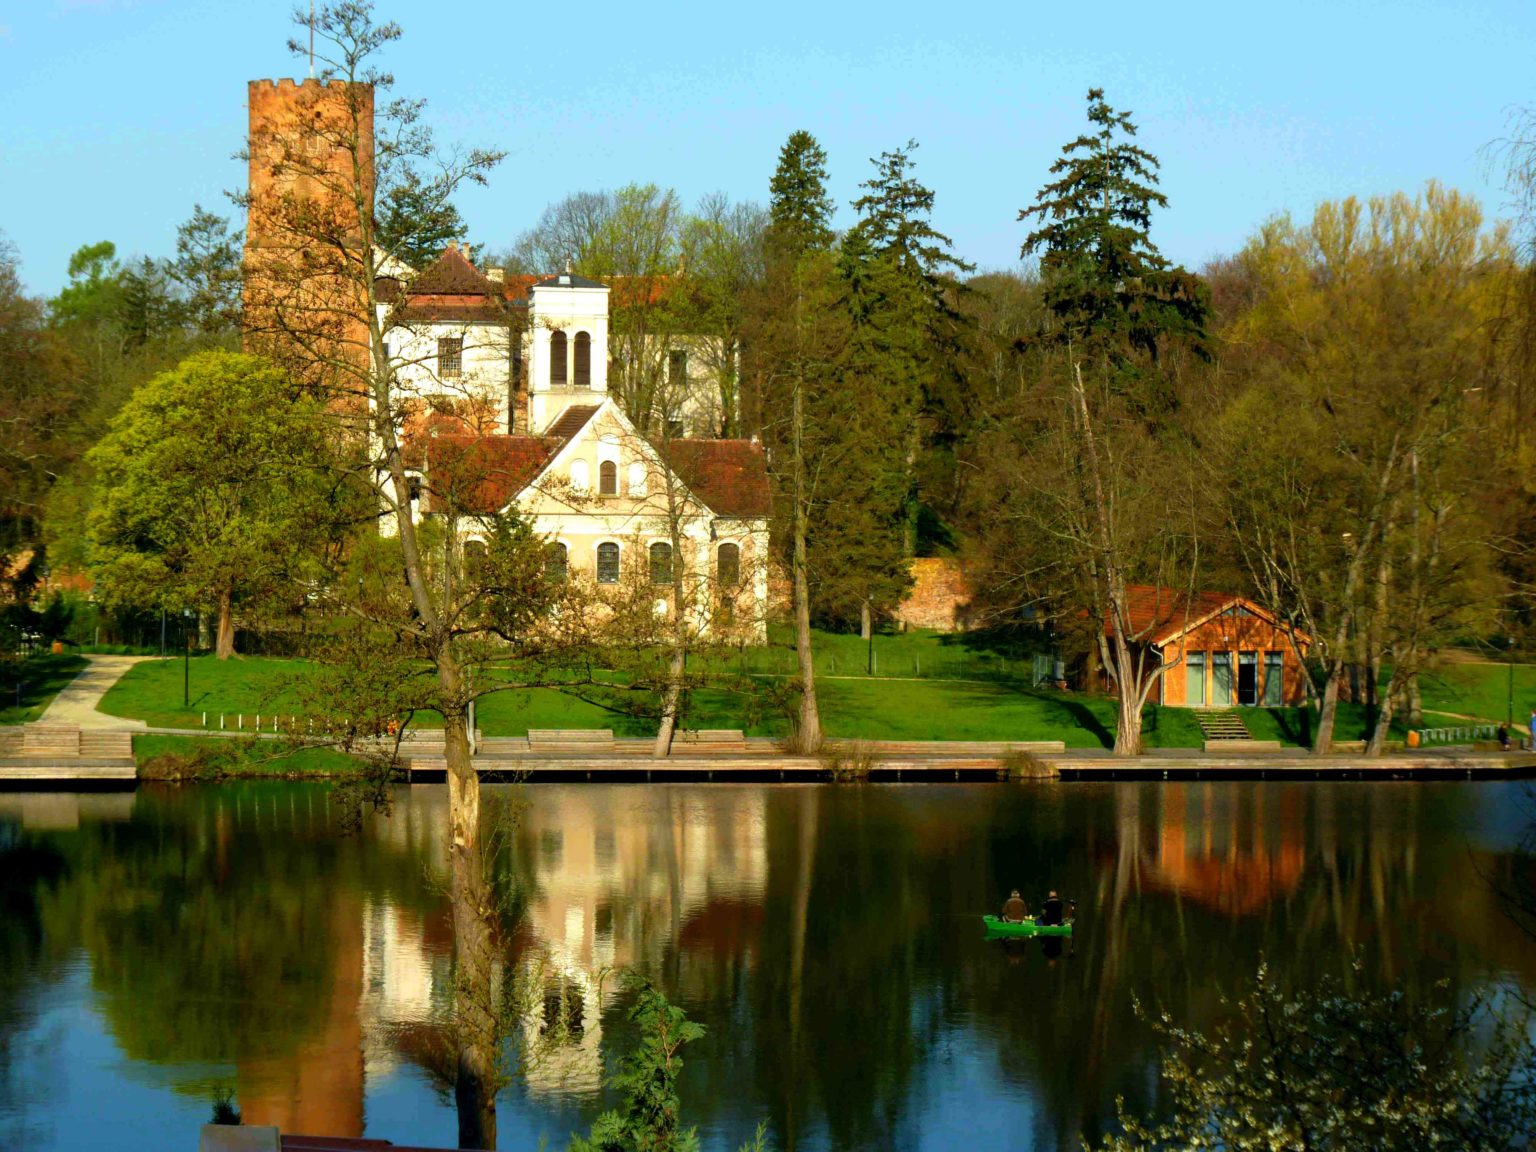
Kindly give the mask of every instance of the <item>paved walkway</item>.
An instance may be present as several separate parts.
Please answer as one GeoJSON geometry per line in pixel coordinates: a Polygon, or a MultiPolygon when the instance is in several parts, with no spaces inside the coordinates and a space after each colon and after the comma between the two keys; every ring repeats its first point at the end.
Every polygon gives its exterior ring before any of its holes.
{"type": "Polygon", "coordinates": [[[96,709],[106,693],[134,664],[153,658],[138,656],[89,655],[87,668],[73,681],[61,690],[36,723],[44,725],[74,725],[84,729],[146,729],[146,722],[107,715],[96,709]]]}

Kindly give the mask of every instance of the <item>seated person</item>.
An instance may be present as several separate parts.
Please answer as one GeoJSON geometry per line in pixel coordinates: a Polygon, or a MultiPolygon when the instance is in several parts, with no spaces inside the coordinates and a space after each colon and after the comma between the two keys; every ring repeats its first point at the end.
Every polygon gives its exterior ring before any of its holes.
{"type": "Polygon", "coordinates": [[[1040,925],[1058,926],[1063,923],[1063,903],[1055,890],[1051,890],[1042,908],[1042,912],[1037,921],[1040,925]]]}
{"type": "Polygon", "coordinates": [[[1019,890],[1014,889],[1002,908],[1001,919],[1006,922],[1013,923],[1021,923],[1028,917],[1028,905],[1021,899],[1019,890]]]}

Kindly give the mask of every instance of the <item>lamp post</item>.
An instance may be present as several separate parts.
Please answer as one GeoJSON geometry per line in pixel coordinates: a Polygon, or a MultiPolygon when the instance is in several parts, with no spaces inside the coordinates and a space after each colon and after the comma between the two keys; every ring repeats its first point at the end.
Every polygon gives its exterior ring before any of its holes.
{"type": "Polygon", "coordinates": [[[1514,638],[1511,634],[1506,637],[1507,661],[1507,708],[1506,731],[1513,728],[1514,662],[1513,657],[1514,638]]]}
{"type": "Polygon", "coordinates": [[[191,639],[190,622],[193,613],[189,609],[183,611],[184,683],[184,708],[190,708],[189,692],[191,639]]]}

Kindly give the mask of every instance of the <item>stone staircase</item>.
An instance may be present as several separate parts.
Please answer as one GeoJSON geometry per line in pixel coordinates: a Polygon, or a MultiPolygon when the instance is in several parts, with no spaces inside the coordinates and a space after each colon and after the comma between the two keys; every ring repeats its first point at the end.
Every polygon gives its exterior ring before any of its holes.
{"type": "Polygon", "coordinates": [[[0,780],[57,781],[79,780],[100,781],[133,781],[136,777],[131,731],[120,729],[83,729],[74,725],[28,724],[0,731],[0,780]]]}
{"type": "Polygon", "coordinates": [[[1235,711],[1229,710],[1198,709],[1194,713],[1206,741],[1248,740],[1252,738],[1241,715],[1235,711]]]}

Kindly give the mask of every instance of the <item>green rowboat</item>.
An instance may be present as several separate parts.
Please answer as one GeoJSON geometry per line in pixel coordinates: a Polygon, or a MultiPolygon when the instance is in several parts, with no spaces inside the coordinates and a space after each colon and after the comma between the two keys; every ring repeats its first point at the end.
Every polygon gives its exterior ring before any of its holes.
{"type": "Polygon", "coordinates": [[[1073,932],[1073,925],[1071,921],[1058,925],[1039,925],[1032,917],[1020,922],[1005,921],[994,915],[983,915],[986,937],[991,938],[1047,936],[1070,937],[1073,932]]]}

